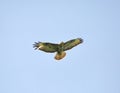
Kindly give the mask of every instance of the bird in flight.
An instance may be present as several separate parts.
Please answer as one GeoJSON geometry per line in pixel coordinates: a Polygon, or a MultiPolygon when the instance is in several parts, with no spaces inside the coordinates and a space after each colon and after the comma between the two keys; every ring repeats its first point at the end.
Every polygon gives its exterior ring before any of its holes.
{"type": "Polygon", "coordinates": [[[33,46],[35,49],[36,50],[37,49],[48,53],[52,53],[56,52],[56,54],[54,58],[57,60],[59,60],[65,57],[66,56],[66,52],[64,52],[82,43],[83,41],[83,39],[79,38],[75,38],[77,39],[73,39],[66,42],[61,42],[60,44],[56,44],[47,42],[35,42],[33,45],[33,46]]]}

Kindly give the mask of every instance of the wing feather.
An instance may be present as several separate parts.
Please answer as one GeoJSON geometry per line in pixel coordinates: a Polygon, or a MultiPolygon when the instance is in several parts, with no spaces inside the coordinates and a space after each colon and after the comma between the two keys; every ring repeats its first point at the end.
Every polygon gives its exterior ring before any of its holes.
{"type": "Polygon", "coordinates": [[[83,42],[83,39],[79,38],[75,39],[73,39],[64,43],[63,50],[65,51],[70,49],[74,47],[83,42]]]}
{"type": "Polygon", "coordinates": [[[58,48],[58,44],[49,43],[45,42],[39,42],[37,43],[36,41],[34,45],[33,43],[33,46],[35,49],[42,50],[42,51],[51,53],[56,52],[58,48]]]}

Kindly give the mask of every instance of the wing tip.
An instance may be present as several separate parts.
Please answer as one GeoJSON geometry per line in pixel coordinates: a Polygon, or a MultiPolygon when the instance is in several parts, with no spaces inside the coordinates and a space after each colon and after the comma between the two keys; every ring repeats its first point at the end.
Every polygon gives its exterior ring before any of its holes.
{"type": "Polygon", "coordinates": [[[35,48],[35,50],[38,49],[39,45],[41,42],[37,41],[39,42],[35,42],[33,45],[33,48],[35,48]]]}
{"type": "Polygon", "coordinates": [[[83,43],[83,39],[81,38],[76,38],[80,40],[80,43],[83,43]]]}

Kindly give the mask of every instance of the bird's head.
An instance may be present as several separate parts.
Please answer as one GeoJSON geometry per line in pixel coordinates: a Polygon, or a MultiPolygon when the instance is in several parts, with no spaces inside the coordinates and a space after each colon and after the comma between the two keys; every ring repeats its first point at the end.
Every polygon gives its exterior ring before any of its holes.
{"type": "Polygon", "coordinates": [[[61,42],[59,45],[63,46],[64,44],[64,42],[61,42]]]}

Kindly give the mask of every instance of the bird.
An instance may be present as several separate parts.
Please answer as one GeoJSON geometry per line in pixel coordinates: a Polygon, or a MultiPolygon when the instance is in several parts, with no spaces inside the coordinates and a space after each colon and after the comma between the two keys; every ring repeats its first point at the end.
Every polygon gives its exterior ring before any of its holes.
{"type": "Polygon", "coordinates": [[[34,46],[35,50],[39,50],[49,53],[55,53],[56,51],[56,54],[54,58],[57,60],[61,60],[62,59],[66,56],[66,52],[65,51],[69,50],[78,45],[82,43],[83,43],[83,39],[81,38],[75,38],[77,39],[73,39],[66,42],[62,42],[58,44],[46,42],[36,42],[33,44],[33,48],[34,46]]]}

